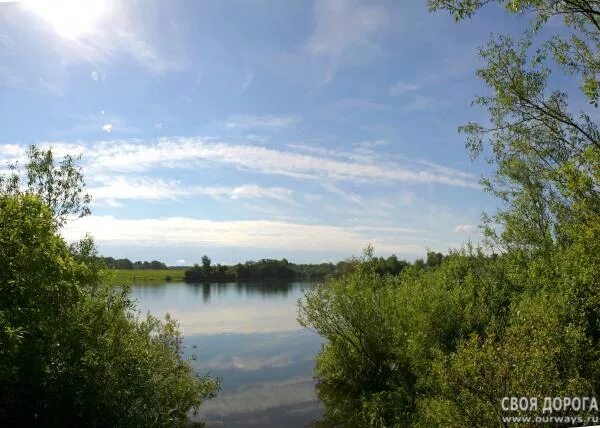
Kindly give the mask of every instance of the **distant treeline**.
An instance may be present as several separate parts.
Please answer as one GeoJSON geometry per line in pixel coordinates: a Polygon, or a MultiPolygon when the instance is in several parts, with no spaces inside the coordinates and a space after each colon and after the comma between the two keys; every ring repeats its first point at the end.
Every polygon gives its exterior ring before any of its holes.
{"type": "MultiPolygon", "coordinates": [[[[108,268],[126,270],[152,270],[185,269],[185,282],[199,282],[248,281],[270,279],[295,280],[317,280],[332,276],[344,275],[353,271],[357,262],[354,258],[336,263],[304,264],[292,263],[285,259],[264,259],[231,265],[212,264],[211,259],[205,254],[202,258],[201,265],[170,267],[160,261],[132,261],[126,258],[118,259],[111,257],[101,257],[108,268]]],[[[399,259],[394,255],[387,258],[380,257],[372,259],[379,274],[398,275],[407,267],[412,265],[408,261],[399,259]]],[[[418,259],[412,264],[416,267],[434,267],[439,265],[445,257],[440,253],[428,252],[426,259],[418,259]]]]}
{"type": "Polygon", "coordinates": [[[336,265],[331,263],[313,264],[299,264],[291,263],[285,259],[280,260],[268,259],[264,259],[257,261],[249,261],[228,266],[218,264],[213,266],[209,257],[203,256],[201,265],[196,264],[190,269],[185,271],[185,281],[190,282],[219,281],[248,281],[270,279],[295,280],[304,279],[321,279],[335,272],[336,265]]]}
{"type": "Polygon", "coordinates": [[[158,261],[154,260],[149,262],[147,261],[137,261],[133,262],[127,258],[121,259],[116,259],[112,257],[102,257],[102,259],[108,268],[113,269],[121,269],[130,270],[137,269],[141,270],[146,269],[152,269],[156,270],[161,269],[168,269],[165,263],[158,261]]]}
{"type": "MultiPolygon", "coordinates": [[[[264,259],[257,261],[249,261],[232,265],[212,265],[209,257],[205,255],[202,259],[202,264],[196,264],[185,272],[185,281],[190,282],[221,281],[248,281],[269,279],[300,280],[323,279],[329,276],[343,275],[352,271],[357,263],[354,259],[339,262],[335,264],[331,263],[309,264],[298,264],[292,263],[287,260],[264,259]]],[[[385,258],[375,258],[378,273],[385,274],[398,275],[402,270],[410,265],[408,261],[398,259],[395,255],[385,258]]],[[[414,266],[436,266],[440,264],[444,257],[441,253],[429,252],[426,260],[418,259],[414,262],[414,266]]]]}

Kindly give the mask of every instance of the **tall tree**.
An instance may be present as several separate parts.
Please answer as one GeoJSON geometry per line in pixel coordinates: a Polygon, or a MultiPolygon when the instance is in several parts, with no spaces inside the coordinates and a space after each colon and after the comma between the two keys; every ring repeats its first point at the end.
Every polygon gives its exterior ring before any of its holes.
{"type": "Polygon", "coordinates": [[[428,0],[431,10],[446,9],[458,20],[470,18],[481,8],[492,3],[502,4],[510,13],[531,15],[531,27],[518,42],[507,36],[494,37],[479,51],[485,65],[477,72],[491,90],[490,94],[478,97],[475,101],[489,111],[490,126],[471,122],[459,128],[468,135],[467,146],[474,157],[485,152],[489,160],[497,165],[496,175],[483,181],[485,188],[503,201],[505,209],[487,219],[489,225],[500,223],[505,230],[500,240],[489,226],[487,234],[504,247],[537,248],[555,240],[568,243],[574,224],[591,225],[600,218],[600,135],[596,122],[599,92],[598,78],[600,71],[600,2],[587,0],[428,0]],[[551,86],[550,74],[560,70],[579,79],[579,90],[571,91],[568,85],[551,86]],[[542,30],[550,19],[563,19],[564,30],[544,40],[542,30]],[[569,107],[569,97],[577,106],[579,99],[587,99],[587,106],[569,107]]]}
{"type": "Polygon", "coordinates": [[[201,260],[202,262],[202,269],[204,274],[210,274],[211,270],[211,260],[207,255],[203,255],[201,260]]]}
{"type": "Polygon", "coordinates": [[[81,169],[75,162],[80,159],[67,155],[57,163],[50,149],[44,150],[32,145],[27,151],[28,161],[25,167],[26,181],[22,177],[22,173],[16,164],[10,165],[11,174],[0,177],[0,192],[14,195],[22,193],[39,196],[42,200],[52,211],[55,222],[60,226],[64,224],[69,216],[75,216],[82,217],[90,214],[89,204],[92,199],[85,189],[85,183],[81,169]]]}
{"type": "MultiPolygon", "coordinates": [[[[483,154],[497,168],[493,176],[484,180],[484,186],[504,203],[500,211],[486,219],[490,241],[503,249],[496,257],[469,248],[443,258],[430,252],[426,264],[421,258],[397,277],[364,274],[377,262],[370,253],[343,277],[308,292],[300,310],[300,321],[329,339],[317,358],[316,375],[319,392],[327,408],[326,416],[336,426],[510,426],[505,416],[543,417],[542,409],[507,414],[500,401],[506,396],[541,397],[597,396],[600,386],[600,141],[596,123],[598,96],[600,2],[576,0],[428,0],[431,10],[448,9],[458,21],[473,17],[480,8],[497,2],[513,13],[532,15],[531,25],[517,41],[507,36],[494,37],[480,52],[485,65],[477,72],[491,91],[475,101],[489,111],[489,124],[468,123],[460,129],[467,134],[467,146],[475,157],[483,154]],[[579,90],[566,85],[556,87],[549,74],[561,71],[578,78],[579,90]],[[544,39],[544,26],[550,19],[563,20],[565,26],[557,35],[544,39]]],[[[569,415],[570,409],[552,414],[563,417],[569,415]]]]}

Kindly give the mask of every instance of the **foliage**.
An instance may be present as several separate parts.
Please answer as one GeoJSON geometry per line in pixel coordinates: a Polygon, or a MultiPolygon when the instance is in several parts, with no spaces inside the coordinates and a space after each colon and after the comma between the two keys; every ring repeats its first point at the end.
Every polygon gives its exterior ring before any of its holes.
{"type": "Polygon", "coordinates": [[[181,341],[176,322],[168,317],[162,322],[151,317],[139,319],[126,287],[118,289],[103,286],[105,272],[90,237],[70,247],[58,233],[66,217],[85,206],[85,201],[73,201],[81,194],[68,183],[76,186],[82,177],[73,172],[71,162],[60,163],[58,176],[55,168],[48,165],[52,158],[48,151],[43,157],[44,168],[38,169],[39,151],[32,149],[30,166],[35,170],[29,174],[39,186],[22,190],[6,183],[16,183],[16,179],[3,177],[4,186],[0,194],[0,424],[12,426],[183,426],[188,425],[188,411],[197,409],[203,400],[214,395],[219,385],[208,377],[197,378],[187,362],[180,358],[181,341]],[[37,188],[42,195],[34,194],[37,188]]]}
{"type": "Polygon", "coordinates": [[[495,313],[503,314],[510,289],[497,296],[487,291],[498,288],[497,259],[485,257],[481,252],[470,251],[448,255],[438,268],[424,268],[417,264],[408,267],[398,276],[377,273],[377,261],[367,252],[351,274],[333,280],[308,292],[300,310],[300,322],[315,329],[328,340],[318,359],[316,371],[320,396],[327,406],[330,422],[344,425],[350,420],[354,426],[404,426],[414,422],[418,391],[427,386],[426,376],[431,361],[438,352],[446,353],[454,350],[459,339],[473,332],[479,332],[495,313]],[[484,283],[487,289],[478,288],[484,283]]]}
{"type": "MultiPolygon", "coordinates": [[[[185,280],[189,282],[214,281],[250,281],[270,279],[289,280],[321,280],[330,276],[338,276],[352,271],[356,264],[356,260],[341,261],[335,265],[331,263],[309,264],[300,264],[292,263],[285,259],[280,260],[264,259],[227,266],[218,264],[211,266],[209,256],[203,256],[203,266],[197,264],[185,272],[185,280]]],[[[388,273],[395,275],[399,274],[409,263],[393,255],[385,259],[380,257],[372,262],[376,265],[375,269],[381,274],[388,273]]]]}
{"type": "Polygon", "coordinates": [[[597,393],[600,383],[599,369],[600,361],[598,338],[600,290],[596,273],[599,262],[599,238],[593,243],[582,241],[581,246],[555,252],[550,258],[544,253],[535,257],[513,254],[491,257],[476,249],[468,248],[445,257],[438,267],[424,269],[412,264],[398,276],[377,274],[375,261],[367,255],[350,274],[334,279],[308,292],[301,306],[299,320],[303,325],[313,328],[328,340],[318,357],[315,371],[319,395],[327,407],[327,426],[501,426],[501,398],[507,396],[589,396],[597,393]]]}
{"type": "Polygon", "coordinates": [[[536,416],[536,412],[508,412],[500,407],[503,396],[547,397],[596,396],[600,391],[600,188],[600,136],[595,122],[598,93],[600,9],[597,1],[497,0],[429,0],[430,9],[448,9],[458,21],[472,16],[489,3],[499,3],[514,13],[532,14],[532,27],[519,42],[505,35],[492,40],[480,52],[485,64],[478,72],[492,92],[475,100],[489,112],[489,125],[470,123],[460,129],[467,134],[467,146],[473,156],[484,155],[496,168],[495,175],[483,181],[484,187],[503,202],[500,211],[484,218],[488,240],[486,250],[467,247],[443,258],[434,253],[403,269],[398,277],[377,273],[377,261],[369,250],[346,274],[308,293],[300,308],[300,321],[329,339],[319,355],[315,371],[320,395],[327,407],[325,423],[336,426],[415,426],[422,427],[507,426],[504,416],[536,416]],[[581,94],[591,104],[575,114],[569,106],[566,90],[551,89],[550,73],[560,70],[579,78],[581,94]],[[539,41],[542,27],[553,16],[563,17],[565,35],[539,41]]]}
{"type": "MultiPolygon", "coordinates": [[[[569,222],[591,224],[600,214],[600,134],[593,118],[596,112],[583,109],[574,114],[569,107],[567,91],[548,87],[551,73],[560,69],[579,78],[581,94],[587,99],[594,111],[598,101],[598,90],[600,31],[600,5],[595,1],[582,0],[556,1],[504,1],[497,1],[513,12],[533,14],[532,30],[517,42],[505,35],[491,41],[479,52],[486,65],[476,73],[492,90],[491,95],[478,97],[475,102],[488,110],[491,123],[490,127],[471,122],[460,129],[468,135],[467,145],[474,157],[488,148],[489,158],[498,168],[495,176],[484,181],[485,187],[502,201],[506,208],[489,220],[504,226],[504,237],[500,240],[489,227],[488,232],[498,245],[538,248],[544,242],[549,243],[555,239],[569,242],[568,227],[569,222]],[[566,36],[555,35],[546,41],[534,38],[550,18],[555,16],[561,18],[565,24],[566,36]]],[[[460,19],[471,15],[490,1],[470,0],[430,0],[429,5],[433,10],[445,8],[460,19]]],[[[572,97],[576,99],[579,94],[573,92],[572,97]]]]}
{"type": "Polygon", "coordinates": [[[168,268],[165,263],[158,261],[154,260],[149,262],[147,261],[137,261],[133,262],[127,258],[121,259],[115,259],[112,257],[102,257],[104,263],[109,269],[138,270],[167,270],[168,268]]]}
{"type": "Polygon", "coordinates": [[[27,153],[28,159],[26,166],[26,182],[22,183],[21,175],[18,170],[17,165],[9,165],[10,174],[0,177],[0,193],[17,195],[22,193],[22,186],[26,187],[24,193],[30,195],[38,195],[51,210],[55,221],[59,226],[64,224],[70,215],[82,217],[90,214],[89,205],[91,198],[85,191],[85,184],[81,170],[75,163],[77,159],[67,155],[56,166],[52,150],[42,150],[35,146],[30,146],[27,153]]]}

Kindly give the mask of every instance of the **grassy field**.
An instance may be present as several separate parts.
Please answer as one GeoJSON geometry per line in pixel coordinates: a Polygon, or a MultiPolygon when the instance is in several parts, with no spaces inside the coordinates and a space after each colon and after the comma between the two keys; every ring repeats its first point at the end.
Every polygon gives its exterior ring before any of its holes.
{"type": "Polygon", "coordinates": [[[170,281],[177,282],[183,281],[185,270],[181,269],[146,270],[132,270],[117,269],[113,270],[110,270],[110,276],[107,280],[108,283],[115,284],[144,284],[163,283],[170,278],[170,281]]]}

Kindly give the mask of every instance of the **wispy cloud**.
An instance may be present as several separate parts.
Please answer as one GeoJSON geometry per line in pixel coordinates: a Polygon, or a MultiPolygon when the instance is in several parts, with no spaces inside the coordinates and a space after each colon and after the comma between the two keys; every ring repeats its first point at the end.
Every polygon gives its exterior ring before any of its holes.
{"type": "Polygon", "coordinates": [[[297,115],[265,115],[261,116],[253,115],[232,115],[227,123],[227,127],[231,128],[252,129],[259,129],[276,130],[285,128],[296,125],[301,120],[297,115]]]}
{"type": "Polygon", "coordinates": [[[387,20],[387,16],[383,8],[375,5],[362,3],[352,0],[317,0],[315,7],[315,28],[306,46],[308,52],[313,55],[328,57],[329,63],[323,84],[328,83],[333,77],[337,68],[346,56],[356,55],[357,50],[372,50],[377,46],[372,36],[381,29],[387,20]]]}
{"type": "Polygon", "coordinates": [[[171,200],[187,197],[204,195],[216,199],[271,199],[283,202],[292,202],[292,190],[279,187],[262,187],[257,185],[247,184],[236,186],[187,186],[176,180],[164,180],[159,178],[145,177],[135,177],[119,176],[115,177],[103,176],[97,176],[92,179],[103,184],[96,186],[91,186],[89,190],[95,203],[105,203],[114,205],[117,200],[144,200],[148,201],[171,200]]]}
{"type": "Polygon", "coordinates": [[[422,245],[405,243],[399,236],[396,241],[373,239],[356,231],[333,226],[262,220],[228,221],[217,221],[183,217],[123,219],[110,216],[97,216],[93,215],[69,222],[63,231],[63,235],[70,240],[77,240],[90,232],[98,242],[104,244],[174,246],[216,246],[273,249],[333,251],[358,254],[368,243],[374,244],[378,251],[400,254],[419,254],[424,250],[422,245]]]}
{"type": "Polygon", "coordinates": [[[455,232],[466,234],[470,234],[477,231],[477,226],[469,224],[458,224],[454,229],[455,232]]]}
{"type": "Polygon", "coordinates": [[[362,141],[354,144],[354,146],[356,146],[360,148],[371,149],[378,147],[384,146],[388,144],[388,140],[368,140],[366,141],[362,141]]]}
{"type": "MultiPolygon", "coordinates": [[[[95,174],[100,174],[106,171],[125,172],[142,172],[158,167],[191,167],[203,161],[228,165],[244,170],[310,180],[359,181],[365,182],[372,181],[404,182],[411,183],[435,183],[460,187],[479,188],[476,177],[464,172],[445,167],[429,166],[415,162],[402,163],[382,160],[375,161],[370,158],[363,162],[358,155],[355,160],[345,160],[324,155],[310,154],[279,150],[262,146],[230,144],[219,142],[213,139],[198,137],[180,138],[164,138],[156,141],[116,140],[84,146],[80,144],[72,146],[76,153],[85,152],[85,168],[95,174]]],[[[66,150],[68,146],[63,143],[58,146],[66,150]]],[[[43,146],[55,146],[55,143],[47,143],[43,146]]],[[[4,150],[0,144],[0,155],[4,150]]]]}
{"type": "Polygon", "coordinates": [[[289,189],[278,187],[263,187],[255,185],[241,185],[243,186],[229,187],[205,187],[195,188],[195,192],[218,198],[223,197],[231,199],[257,199],[261,198],[274,199],[283,202],[290,202],[292,197],[292,191],[289,189]]]}
{"type": "Polygon", "coordinates": [[[241,95],[250,87],[254,78],[254,74],[253,70],[249,69],[251,70],[246,70],[244,74],[242,83],[239,91],[238,94],[241,95]]]}

